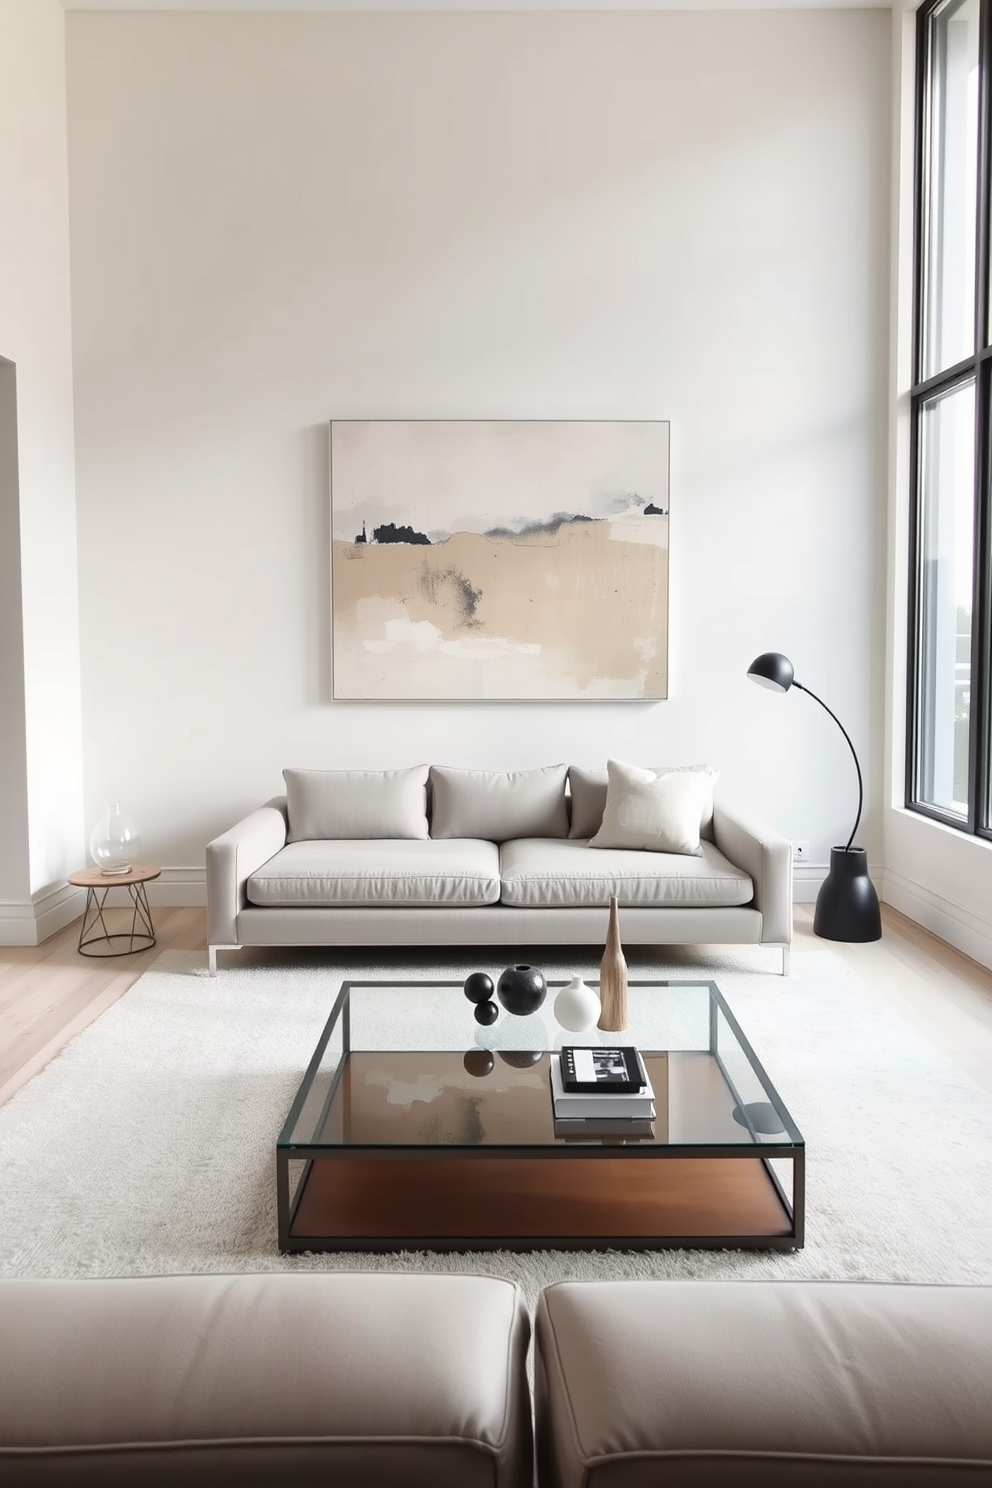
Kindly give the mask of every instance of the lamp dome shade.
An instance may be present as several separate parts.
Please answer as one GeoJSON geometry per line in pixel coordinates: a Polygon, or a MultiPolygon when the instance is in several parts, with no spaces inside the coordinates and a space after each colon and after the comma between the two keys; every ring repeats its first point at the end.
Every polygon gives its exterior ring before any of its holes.
{"type": "Polygon", "coordinates": [[[748,669],[748,677],[763,686],[776,691],[787,692],[792,685],[794,680],[794,670],[791,661],[781,653],[767,652],[756,657],[748,669]]]}

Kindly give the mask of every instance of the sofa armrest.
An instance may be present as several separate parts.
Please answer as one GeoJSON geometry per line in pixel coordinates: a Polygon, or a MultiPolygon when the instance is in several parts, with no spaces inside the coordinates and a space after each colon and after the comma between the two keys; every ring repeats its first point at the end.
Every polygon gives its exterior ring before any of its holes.
{"type": "Polygon", "coordinates": [[[754,883],[754,904],[762,916],[762,944],[791,945],[793,914],[793,863],[791,842],[767,827],[745,819],[718,804],[714,806],[713,830],[716,847],[737,867],[748,873],[754,883]]]}
{"type": "Polygon", "coordinates": [[[207,941],[211,945],[237,945],[236,917],[246,902],[247,878],[286,844],[288,827],[285,797],[275,797],[206,845],[206,873],[208,916],[207,941]]]}

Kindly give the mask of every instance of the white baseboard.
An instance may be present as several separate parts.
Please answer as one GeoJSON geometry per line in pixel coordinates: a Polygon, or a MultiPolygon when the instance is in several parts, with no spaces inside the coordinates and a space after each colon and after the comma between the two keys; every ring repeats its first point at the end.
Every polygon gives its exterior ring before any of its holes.
{"type": "MultiPolygon", "coordinates": [[[[65,884],[37,892],[30,900],[0,902],[0,946],[32,946],[41,944],[84,913],[86,890],[65,884]]],[[[145,886],[150,904],[173,907],[198,906],[206,904],[205,868],[164,868],[159,879],[151,881],[145,886]]]]}
{"type": "Polygon", "coordinates": [[[882,895],[883,901],[981,965],[992,968],[992,918],[979,915],[892,870],[886,870],[883,877],[882,895]]]}
{"type": "Polygon", "coordinates": [[[37,892],[30,900],[0,902],[0,946],[28,946],[39,945],[77,918],[82,915],[85,901],[85,891],[66,884],[37,892]]]}
{"type": "MultiPolygon", "coordinates": [[[[828,874],[829,864],[807,864],[794,865],[793,874],[793,903],[815,903],[820,889],[828,874]]],[[[882,896],[882,882],[885,876],[885,870],[876,864],[869,863],[869,874],[881,900],[882,896]]]]}
{"type": "Polygon", "coordinates": [[[820,888],[828,873],[828,864],[805,863],[793,866],[793,903],[815,903],[820,888]]]}
{"type": "Polygon", "coordinates": [[[160,877],[147,883],[146,888],[149,904],[173,907],[200,906],[206,905],[206,890],[205,867],[174,867],[162,869],[160,877]]]}

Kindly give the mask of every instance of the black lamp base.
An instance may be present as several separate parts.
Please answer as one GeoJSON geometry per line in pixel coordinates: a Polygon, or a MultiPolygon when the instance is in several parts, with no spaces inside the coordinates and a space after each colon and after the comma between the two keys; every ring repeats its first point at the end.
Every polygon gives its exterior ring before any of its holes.
{"type": "Polygon", "coordinates": [[[819,937],[842,942],[868,942],[880,939],[882,932],[878,897],[868,874],[866,850],[860,847],[832,847],[829,873],[818,893],[814,918],[814,933],[819,937]]]}

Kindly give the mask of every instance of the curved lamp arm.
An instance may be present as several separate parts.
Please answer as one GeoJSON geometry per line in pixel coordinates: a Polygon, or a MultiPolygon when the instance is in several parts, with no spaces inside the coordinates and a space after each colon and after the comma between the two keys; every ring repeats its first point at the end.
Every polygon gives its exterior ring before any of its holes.
{"type": "Polygon", "coordinates": [[[863,805],[863,785],[862,774],[854,746],[846,730],[837,717],[824,701],[810,689],[793,678],[792,685],[806,693],[823,707],[840,729],[851,751],[857,773],[859,796],[858,811],[845,851],[849,850],[854,839],[861,817],[863,805]]]}

